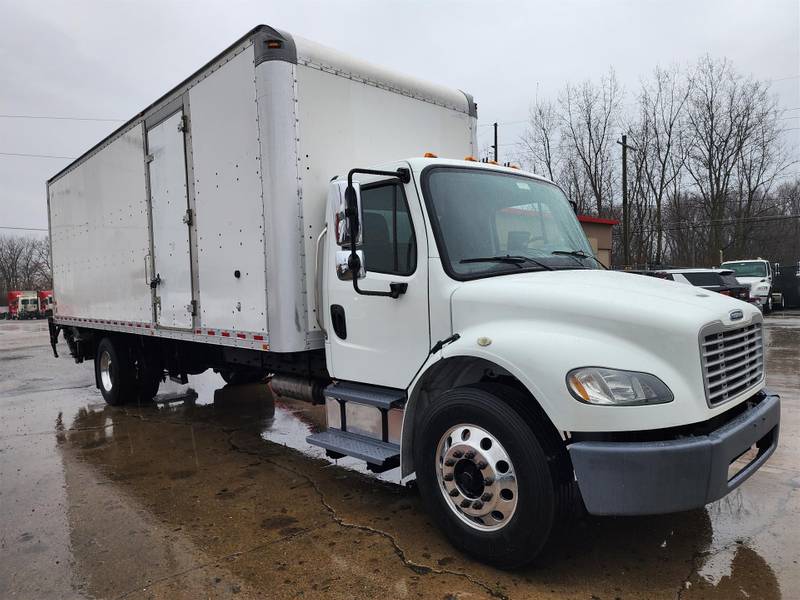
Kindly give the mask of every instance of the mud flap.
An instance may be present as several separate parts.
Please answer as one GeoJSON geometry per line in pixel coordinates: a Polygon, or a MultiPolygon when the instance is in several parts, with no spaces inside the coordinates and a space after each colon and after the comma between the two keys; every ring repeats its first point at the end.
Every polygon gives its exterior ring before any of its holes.
{"type": "Polygon", "coordinates": [[[60,325],[55,324],[52,317],[48,317],[48,325],[50,340],[50,344],[53,351],[54,357],[58,358],[57,347],[58,338],[62,328],[60,325]]]}

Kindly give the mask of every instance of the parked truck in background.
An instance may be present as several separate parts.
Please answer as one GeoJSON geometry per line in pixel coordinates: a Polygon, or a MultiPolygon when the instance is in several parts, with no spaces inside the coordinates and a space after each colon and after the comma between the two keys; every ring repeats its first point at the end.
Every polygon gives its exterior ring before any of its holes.
{"type": "Polygon", "coordinates": [[[46,318],[52,316],[53,312],[53,290],[39,290],[37,294],[39,305],[39,314],[40,318],[46,318]]]}
{"type": "Polygon", "coordinates": [[[75,361],[94,360],[96,383],[108,404],[151,401],[165,375],[180,381],[211,368],[233,382],[269,378],[274,393],[324,405],[328,429],[308,437],[332,457],[353,456],[376,472],[399,467],[401,482],[416,481],[425,505],[455,546],[487,562],[506,567],[527,563],[537,555],[578,493],[590,513],[608,515],[655,514],[696,508],[724,496],[760,468],[778,445],[779,398],[765,391],[761,312],[744,302],[695,288],[601,269],[563,191],[542,176],[475,161],[477,108],[469,94],[392,73],[266,26],[259,26],[48,181],[48,202],[56,304],[50,327],[54,352],[61,332],[75,361]],[[735,471],[730,465],[750,449],[751,459],[735,471]]]}
{"type": "Polygon", "coordinates": [[[39,305],[36,291],[8,291],[9,314],[11,319],[35,319],[39,317],[39,305]]]}
{"type": "Polygon", "coordinates": [[[737,279],[741,283],[749,286],[751,299],[766,313],[770,312],[776,307],[783,307],[784,303],[782,293],[775,288],[775,275],[772,264],[763,258],[722,262],[721,268],[733,270],[737,279]]]}
{"type": "Polygon", "coordinates": [[[17,290],[13,290],[7,292],[7,302],[8,308],[7,319],[18,319],[19,303],[19,298],[23,292],[17,290]]]}

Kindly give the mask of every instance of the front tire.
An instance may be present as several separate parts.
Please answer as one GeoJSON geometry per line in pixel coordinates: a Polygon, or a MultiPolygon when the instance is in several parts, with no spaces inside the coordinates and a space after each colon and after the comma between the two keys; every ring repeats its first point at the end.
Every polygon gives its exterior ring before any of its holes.
{"type": "Polygon", "coordinates": [[[503,568],[519,567],[534,560],[548,540],[562,504],[561,483],[553,470],[560,461],[547,459],[555,445],[548,431],[531,406],[534,401],[514,388],[495,385],[480,385],[453,389],[443,393],[423,414],[414,438],[414,458],[418,488],[433,518],[455,546],[482,561],[503,568]]]}
{"type": "Polygon", "coordinates": [[[95,360],[95,372],[97,382],[104,399],[109,405],[116,406],[132,401],[136,398],[137,390],[134,364],[127,347],[123,342],[106,337],[102,339],[98,345],[95,360]]]}

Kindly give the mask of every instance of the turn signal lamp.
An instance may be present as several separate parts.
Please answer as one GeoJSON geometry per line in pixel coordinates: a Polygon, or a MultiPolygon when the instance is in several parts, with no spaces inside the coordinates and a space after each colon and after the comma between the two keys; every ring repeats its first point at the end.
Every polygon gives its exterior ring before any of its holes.
{"type": "Polygon", "coordinates": [[[498,165],[498,162],[494,160],[487,160],[488,164],[497,165],[498,165]]]}
{"type": "Polygon", "coordinates": [[[430,152],[425,152],[423,156],[425,158],[438,158],[438,155],[434,153],[430,152]]]}
{"type": "Polygon", "coordinates": [[[465,161],[476,162],[478,162],[476,158],[475,157],[470,155],[470,156],[463,157],[465,161]]]}

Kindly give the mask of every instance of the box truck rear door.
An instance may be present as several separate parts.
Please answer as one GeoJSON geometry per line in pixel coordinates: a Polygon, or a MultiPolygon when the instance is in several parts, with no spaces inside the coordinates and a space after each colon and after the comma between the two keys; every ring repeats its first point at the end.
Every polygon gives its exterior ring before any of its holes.
{"type": "Polygon", "coordinates": [[[184,118],[181,110],[147,130],[147,143],[149,156],[150,201],[152,220],[153,261],[156,316],[156,323],[162,327],[187,329],[193,326],[191,261],[189,231],[191,224],[188,211],[187,177],[184,138],[184,118]]]}

